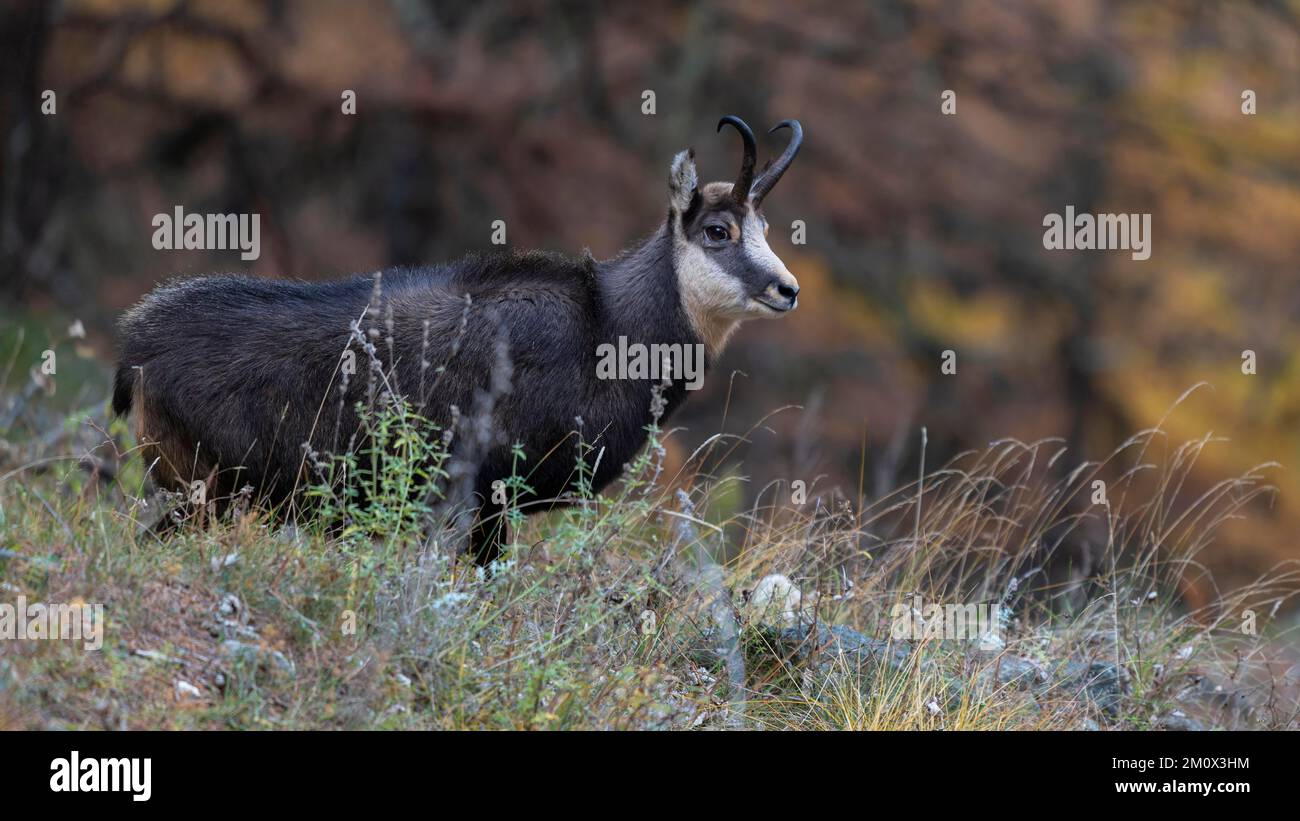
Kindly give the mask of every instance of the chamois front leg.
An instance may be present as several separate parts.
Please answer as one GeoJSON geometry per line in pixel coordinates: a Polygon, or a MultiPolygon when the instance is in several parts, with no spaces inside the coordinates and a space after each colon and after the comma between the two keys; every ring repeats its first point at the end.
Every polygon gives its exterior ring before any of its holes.
{"type": "Polygon", "coordinates": [[[507,524],[499,511],[494,513],[485,505],[476,513],[470,535],[470,552],[478,566],[486,567],[499,558],[502,545],[508,540],[507,524]]]}

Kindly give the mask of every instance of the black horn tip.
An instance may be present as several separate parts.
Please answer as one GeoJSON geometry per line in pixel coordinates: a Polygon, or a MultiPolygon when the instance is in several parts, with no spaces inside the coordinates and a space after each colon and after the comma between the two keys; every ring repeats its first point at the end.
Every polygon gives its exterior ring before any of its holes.
{"type": "Polygon", "coordinates": [[[779,158],[767,165],[761,175],[754,181],[751,197],[756,206],[760,204],[787,169],[800,149],[803,138],[803,130],[799,121],[794,119],[786,119],[773,126],[768,133],[772,133],[784,128],[790,128],[792,133],[786,146],[779,158]]]}
{"type": "Polygon", "coordinates": [[[744,204],[750,193],[754,179],[754,167],[756,163],[756,140],[751,129],[740,117],[733,115],[726,115],[719,121],[718,128],[719,133],[724,125],[731,125],[738,131],[742,138],[743,144],[743,154],[740,174],[733,186],[732,198],[739,204],[744,204]]]}
{"type": "Polygon", "coordinates": [[[720,119],[717,129],[719,133],[725,125],[731,125],[741,134],[746,154],[753,153],[756,149],[756,141],[753,133],[751,129],[744,120],[737,116],[733,115],[728,115],[720,119]]]}
{"type": "Polygon", "coordinates": [[[735,115],[726,115],[719,120],[716,131],[720,132],[725,125],[730,124],[742,130],[749,130],[747,124],[739,117],[735,115]]]}

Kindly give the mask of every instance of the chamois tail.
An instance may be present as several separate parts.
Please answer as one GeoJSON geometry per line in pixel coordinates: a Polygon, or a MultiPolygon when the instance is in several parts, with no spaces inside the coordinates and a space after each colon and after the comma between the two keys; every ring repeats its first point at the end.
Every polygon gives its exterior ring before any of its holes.
{"type": "Polygon", "coordinates": [[[118,416],[124,417],[128,415],[131,409],[136,380],[138,376],[137,369],[124,364],[119,366],[115,374],[112,401],[113,412],[118,416]]]}

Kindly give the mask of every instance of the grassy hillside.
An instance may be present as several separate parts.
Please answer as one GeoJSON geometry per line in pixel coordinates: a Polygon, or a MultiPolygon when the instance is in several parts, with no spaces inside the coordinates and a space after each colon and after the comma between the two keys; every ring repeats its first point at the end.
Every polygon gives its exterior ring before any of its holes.
{"type": "MultiPolygon", "coordinates": [[[[1206,580],[1197,560],[1221,523],[1270,490],[1265,469],[1225,479],[1199,498],[1186,498],[1181,483],[1204,451],[1225,445],[1207,437],[1178,445],[1154,428],[1118,446],[1108,467],[1124,466],[1124,480],[1098,489],[1099,465],[1083,464],[1060,481],[1052,463],[1071,458],[1058,442],[995,442],[878,499],[777,483],[755,493],[758,504],[737,509],[739,473],[718,468],[742,435],[717,435],[676,475],[667,475],[660,431],[614,491],[593,498],[576,466],[570,507],[528,518],[508,501],[499,514],[512,524],[513,544],[490,574],[459,556],[464,526],[445,497],[445,473],[425,468],[445,444],[395,406],[369,419],[388,438],[385,451],[327,465],[349,482],[314,488],[332,514],[284,526],[251,503],[215,523],[201,510],[169,512],[177,499],[150,491],[124,422],[105,423],[98,409],[42,432],[31,428],[57,420],[33,399],[7,434],[0,474],[0,601],[103,603],[107,621],[101,650],[74,641],[0,640],[0,728],[326,728],[911,729],[1297,727],[1294,639],[1280,616],[1297,579],[1286,565],[1249,587],[1193,604],[1182,593],[1206,580]],[[831,625],[856,642],[890,639],[899,603],[997,603],[1003,610],[993,631],[972,641],[930,636],[896,640],[881,658],[797,637],[831,625]],[[1110,676],[1100,687],[1057,687],[1050,681],[1064,663],[1110,676]],[[759,580],[779,572],[801,590],[755,594],[759,580]],[[148,526],[165,516],[187,517],[173,537],[159,538],[148,526]],[[348,495],[365,484],[369,502],[348,495]]],[[[526,486],[528,465],[520,465],[509,495],[526,486]]]]}

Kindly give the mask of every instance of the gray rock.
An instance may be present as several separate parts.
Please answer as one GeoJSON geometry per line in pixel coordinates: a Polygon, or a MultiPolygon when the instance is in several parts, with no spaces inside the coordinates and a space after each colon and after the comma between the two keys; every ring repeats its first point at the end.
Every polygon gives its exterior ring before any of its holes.
{"type": "Polygon", "coordinates": [[[1008,654],[1005,654],[991,663],[988,673],[998,686],[1022,690],[1031,690],[1040,688],[1051,680],[1046,669],[1040,664],[1030,659],[1008,654]]]}
{"type": "MultiPolygon", "coordinates": [[[[782,629],[768,625],[752,627],[745,643],[747,654],[768,654],[787,662],[810,664],[821,673],[847,668],[867,677],[882,667],[901,672],[932,669],[928,660],[912,660],[918,646],[908,642],[872,638],[845,625],[801,625],[782,629]]],[[[1063,660],[1044,665],[1031,659],[1005,653],[990,661],[977,686],[985,693],[996,687],[1006,687],[1039,695],[1054,695],[1086,700],[1111,720],[1117,719],[1127,690],[1128,673],[1110,662],[1063,660]]],[[[704,665],[716,665],[722,661],[715,632],[707,629],[691,655],[704,665]]],[[[954,679],[948,686],[948,707],[955,705],[962,697],[962,683],[954,679]]]]}
{"type": "MultiPolygon", "coordinates": [[[[911,673],[914,669],[912,658],[915,648],[911,643],[904,641],[890,641],[867,636],[849,627],[801,624],[795,627],[782,628],[771,625],[758,625],[750,628],[741,638],[752,669],[762,668],[762,659],[754,656],[768,656],[770,662],[782,661],[824,673],[848,670],[865,679],[872,677],[883,667],[889,670],[911,673]]],[[[715,667],[723,661],[716,637],[710,629],[703,634],[704,642],[691,654],[699,663],[715,667]]],[[[947,707],[955,706],[961,699],[961,688],[954,682],[948,685],[947,707]]],[[[920,666],[927,670],[930,662],[922,660],[920,666]]]]}
{"type": "Polygon", "coordinates": [[[1055,668],[1053,689],[1066,693],[1070,698],[1083,698],[1094,704],[1111,720],[1118,718],[1123,698],[1127,691],[1128,678],[1126,671],[1111,662],[1066,660],[1055,668]]]}
{"type": "Polygon", "coordinates": [[[282,652],[231,639],[223,642],[221,646],[222,654],[228,661],[260,670],[265,670],[273,674],[293,676],[296,671],[292,663],[282,652]]]}
{"type": "Polygon", "coordinates": [[[202,695],[202,691],[192,684],[184,680],[179,679],[174,682],[176,693],[178,699],[187,698],[200,698],[202,695]]]}
{"type": "Polygon", "coordinates": [[[242,609],[242,605],[238,597],[233,594],[228,594],[222,598],[218,608],[218,613],[222,618],[227,619],[235,617],[242,609]]]}
{"type": "Polygon", "coordinates": [[[785,649],[801,661],[816,657],[820,667],[838,663],[837,657],[848,657],[850,661],[856,661],[858,667],[883,663],[897,669],[904,669],[910,662],[914,647],[905,642],[894,642],[870,637],[844,626],[817,625],[815,631],[811,625],[802,625],[778,630],[773,645],[785,649]]]}
{"type": "Polygon", "coordinates": [[[1187,715],[1180,710],[1176,710],[1156,720],[1156,728],[1169,731],[1203,731],[1207,729],[1203,723],[1187,715]]]}

